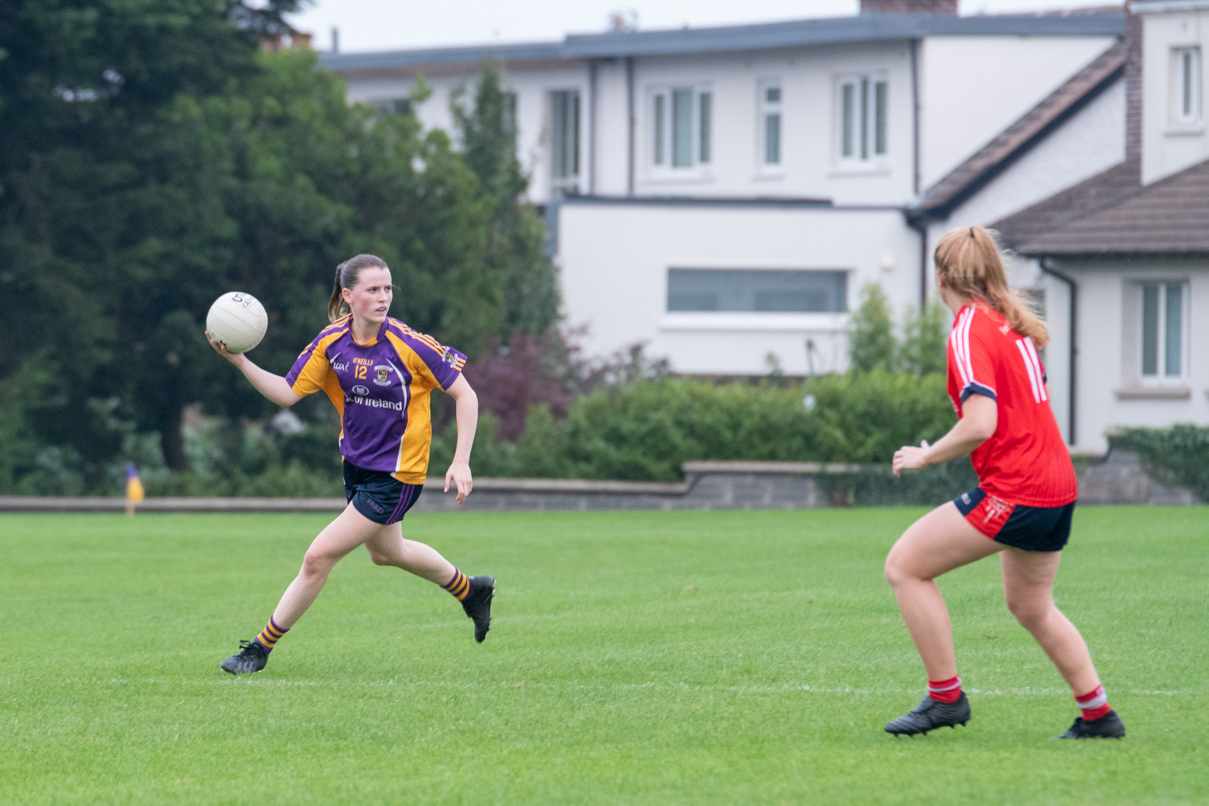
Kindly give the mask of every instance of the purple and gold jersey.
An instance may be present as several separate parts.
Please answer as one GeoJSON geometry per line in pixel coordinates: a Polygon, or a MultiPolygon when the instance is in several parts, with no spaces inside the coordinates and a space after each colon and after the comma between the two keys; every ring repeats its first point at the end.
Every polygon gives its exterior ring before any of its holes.
{"type": "Polygon", "coordinates": [[[350,316],[344,316],[325,328],[297,359],[285,379],[297,395],[304,396],[323,390],[341,414],[340,452],[348,462],[363,469],[389,472],[404,484],[422,484],[426,477],[431,439],[430,392],[435,386],[447,391],[460,375],[466,356],[388,316],[376,338],[365,345],[353,341],[350,316]]]}

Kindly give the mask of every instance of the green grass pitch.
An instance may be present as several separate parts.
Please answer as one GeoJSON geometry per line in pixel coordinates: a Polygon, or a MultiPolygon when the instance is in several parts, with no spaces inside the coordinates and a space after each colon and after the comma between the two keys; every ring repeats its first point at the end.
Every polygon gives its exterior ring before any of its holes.
{"type": "Polygon", "coordinates": [[[1082,630],[1129,736],[1123,741],[1054,742],[1077,713],[1059,675],[1004,608],[995,559],[959,570],[940,582],[953,615],[959,667],[974,709],[970,726],[913,739],[890,738],[881,725],[917,704],[925,677],[880,571],[885,553],[918,509],[775,512],[413,515],[404,522],[407,535],[433,544],[468,573],[493,573],[499,580],[493,631],[481,647],[456,602],[435,586],[393,569],[374,567],[362,549],[340,563],[314,608],[280,643],[264,673],[238,680],[219,671],[219,662],[260,630],[324,518],[308,516],[0,516],[0,803],[732,803],[1124,804],[1209,802],[1209,581],[1209,508],[1079,510],[1057,586],[1057,601],[1082,630]]]}

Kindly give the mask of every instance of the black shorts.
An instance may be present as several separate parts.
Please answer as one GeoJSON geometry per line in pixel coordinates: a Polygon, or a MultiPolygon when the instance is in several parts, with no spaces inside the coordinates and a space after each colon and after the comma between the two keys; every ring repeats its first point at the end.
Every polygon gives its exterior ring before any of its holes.
{"type": "Polygon", "coordinates": [[[399,522],[418,499],[423,489],[422,485],[413,485],[400,482],[387,472],[362,469],[344,460],[343,471],[346,499],[363,515],[371,521],[385,525],[399,522]]]}
{"type": "Polygon", "coordinates": [[[1030,507],[1010,503],[986,494],[982,489],[975,489],[956,498],[953,502],[964,517],[978,531],[999,543],[1029,551],[1053,552],[1062,550],[1069,538],[1075,502],[1056,507],[1030,507]]]}

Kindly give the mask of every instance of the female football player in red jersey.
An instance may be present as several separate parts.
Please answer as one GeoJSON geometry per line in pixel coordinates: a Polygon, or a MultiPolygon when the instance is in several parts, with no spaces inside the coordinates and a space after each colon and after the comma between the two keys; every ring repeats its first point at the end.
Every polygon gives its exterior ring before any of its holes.
{"type": "Polygon", "coordinates": [[[363,544],[375,564],[397,567],[436,583],[455,596],[474,623],[476,640],[482,643],[490,626],[494,579],[489,576],[467,577],[430,546],[403,538],[400,522],[421,494],[427,471],[431,438],[430,391],[437,387],[452,396],[456,402],[457,442],[454,459],[445,476],[445,491],[454,485],[460,505],[473,489],[469,458],[477,423],[477,397],[461,372],[466,356],[386,315],[394,295],[388,264],[374,255],[359,255],[338,266],[328,311],[330,323],[302,353],[285,377],[263,370],[242,354],[231,354],[211,339],[212,347],[237,367],[266,398],[286,408],[313,392],[324,391],[341,414],[340,449],[343,459],[347,508],[311,542],[297,578],[289,585],[263,631],[220,666],[233,675],[261,671],[277,641],[301,618],[320,592],[336,562],[363,544]]]}
{"type": "Polygon", "coordinates": [[[1056,607],[1051,596],[1062,549],[1069,536],[1077,492],[1075,472],[1049,404],[1046,377],[1036,350],[1049,342],[1045,325],[1008,286],[999,249],[990,233],[979,227],[951,230],[941,238],[934,253],[940,297],[957,318],[948,342],[948,393],[960,419],[937,443],[901,447],[892,458],[895,474],[970,455],[980,486],[918,519],[891,548],[884,570],[927,673],[929,693],[915,710],[886,724],[885,731],[896,735],[924,733],[938,727],[966,724],[972,713],[956,669],[949,613],[934,580],[944,573],[998,552],[1008,608],[1046,652],[1071,689],[1082,714],[1061,738],[1123,737],[1124,723],[1109,706],[1085,642],[1075,627],[1056,607]]]}

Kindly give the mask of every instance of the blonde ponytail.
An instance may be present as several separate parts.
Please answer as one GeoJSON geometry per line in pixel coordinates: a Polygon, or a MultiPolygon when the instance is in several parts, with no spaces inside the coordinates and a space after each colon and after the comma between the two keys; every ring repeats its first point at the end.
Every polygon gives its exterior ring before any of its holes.
{"type": "Polygon", "coordinates": [[[993,233],[980,226],[950,230],[938,241],[935,253],[935,265],[946,286],[959,296],[982,302],[1004,316],[1013,331],[1022,336],[1030,337],[1039,348],[1049,343],[1048,331],[1042,318],[1036,314],[1029,303],[1020,292],[1009,287],[1004,269],[1003,254],[993,233]]]}

